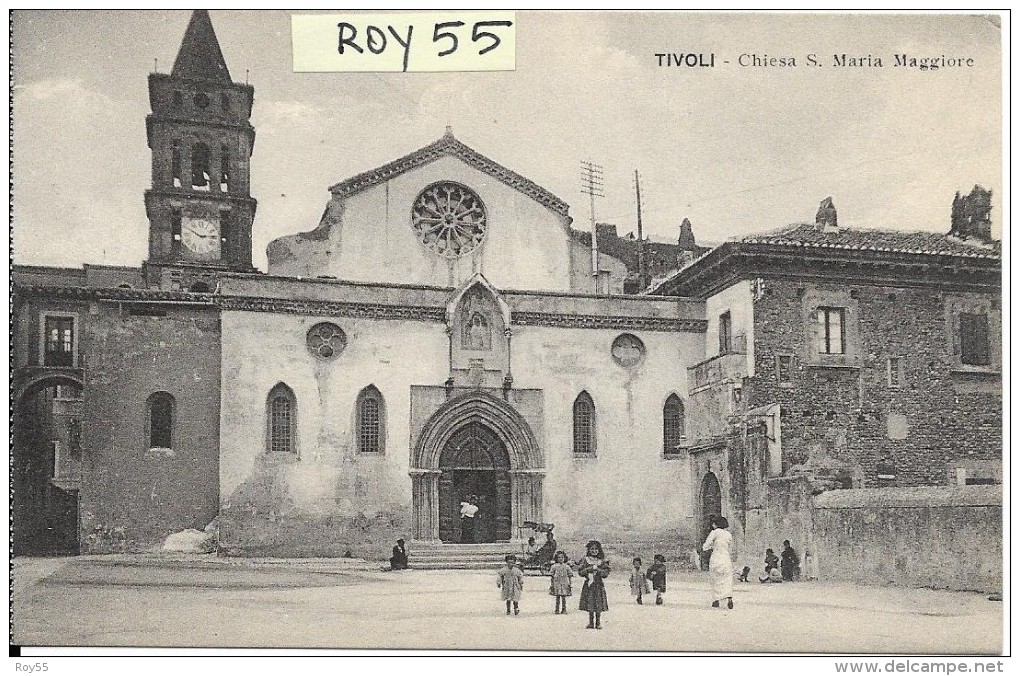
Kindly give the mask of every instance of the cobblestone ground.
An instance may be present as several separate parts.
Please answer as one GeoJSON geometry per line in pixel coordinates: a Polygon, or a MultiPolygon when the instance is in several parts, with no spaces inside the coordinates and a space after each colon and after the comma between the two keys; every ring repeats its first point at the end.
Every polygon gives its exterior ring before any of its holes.
{"type": "Polygon", "coordinates": [[[520,617],[506,617],[492,571],[404,571],[391,573],[327,561],[171,561],[125,557],[70,559],[16,559],[14,565],[13,632],[15,644],[51,646],[143,646],[329,648],[407,648],[529,650],[630,650],[720,652],[956,653],[999,654],[1002,649],[1002,604],[975,593],[855,586],[813,582],[776,585],[736,584],[734,610],[711,609],[707,573],[670,573],[665,606],[636,605],[629,593],[625,573],[607,579],[610,607],[600,632],[586,629],[586,614],[577,611],[577,586],[568,615],[554,615],[547,578],[527,577],[520,617]]]}

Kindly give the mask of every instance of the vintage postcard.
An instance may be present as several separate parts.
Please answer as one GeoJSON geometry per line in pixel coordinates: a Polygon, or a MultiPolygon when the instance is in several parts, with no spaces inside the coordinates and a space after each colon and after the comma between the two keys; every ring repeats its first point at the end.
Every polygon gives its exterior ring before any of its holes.
{"type": "Polygon", "coordinates": [[[984,671],[1003,652],[1003,515],[1004,239],[1009,196],[1003,180],[1003,45],[1009,42],[1008,14],[439,11],[16,11],[12,12],[11,440],[12,657],[107,648],[244,648],[901,655],[900,660],[863,660],[882,671],[911,671],[902,655],[968,655],[969,671],[984,671]]]}

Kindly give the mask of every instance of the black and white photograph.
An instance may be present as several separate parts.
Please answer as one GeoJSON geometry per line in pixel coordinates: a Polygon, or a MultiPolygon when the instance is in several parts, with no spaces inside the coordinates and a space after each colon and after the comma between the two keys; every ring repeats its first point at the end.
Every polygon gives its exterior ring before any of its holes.
{"type": "Polygon", "coordinates": [[[919,656],[951,656],[973,673],[999,670],[1010,651],[1003,396],[1008,390],[1009,302],[1002,299],[1010,189],[1003,170],[1010,13],[378,10],[20,10],[10,11],[10,657],[261,649],[302,653],[642,654],[831,656],[822,673],[864,663],[881,672],[917,671],[919,656]]]}

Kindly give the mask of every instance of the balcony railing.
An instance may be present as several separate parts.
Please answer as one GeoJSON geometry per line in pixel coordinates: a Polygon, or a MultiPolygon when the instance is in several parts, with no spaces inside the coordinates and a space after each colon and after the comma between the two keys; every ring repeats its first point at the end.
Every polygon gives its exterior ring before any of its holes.
{"type": "Polygon", "coordinates": [[[688,380],[691,394],[719,383],[738,383],[747,375],[746,354],[746,335],[739,335],[733,337],[731,350],[703,361],[688,369],[688,380]]]}

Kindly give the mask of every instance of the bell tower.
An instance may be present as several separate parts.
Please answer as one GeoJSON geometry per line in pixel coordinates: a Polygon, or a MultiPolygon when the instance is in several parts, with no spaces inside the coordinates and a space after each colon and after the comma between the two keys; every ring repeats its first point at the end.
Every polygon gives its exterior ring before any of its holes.
{"type": "Polygon", "coordinates": [[[146,211],[149,222],[149,255],[144,267],[149,287],[212,290],[218,271],[253,271],[251,234],[257,201],[250,196],[250,159],[256,135],[250,121],[255,92],[252,86],[232,82],[207,10],[194,10],[170,74],[152,73],[148,80],[151,113],[146,118],[147,139],[152,161],[152,184],[145,194],[146,211]]]}

